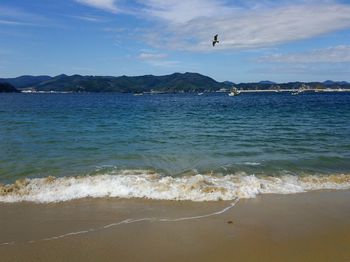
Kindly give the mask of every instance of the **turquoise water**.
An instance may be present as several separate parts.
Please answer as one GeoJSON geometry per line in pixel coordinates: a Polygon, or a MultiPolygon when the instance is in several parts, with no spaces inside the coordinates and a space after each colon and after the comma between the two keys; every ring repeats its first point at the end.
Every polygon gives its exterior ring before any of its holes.
{"type": "Polygon", "coordinates": [[[243,171],[249,174],[260,174],[277,175],[283,173],[345,173],[350,171],[350,93],[339,94],[309,94],[294,96],[287,94],[246,94],[236,97],[230,97],[225,94],[207,94],[200,96],[192,94],[153,95],[135,96],[127,94],[4,94],[0,96],[0,181],[5,182],[24,177],[67,176],[91,174],[108,168],[129,169],[153,169],[168,175],[174,176],[195,170],[200,173],[211,171],[225,173],[243,171]]]}
{"type": "Polygon", "coordinates": [[[166,177],[178,178],[199,175],[230,176],[234,175],[272,177],[317,175],[315,176],[350,174],[350,93],[308,94],[293,96],[287,93],[273,93],[245,94],[235,97],[220,93],[199,95],[193,94],[171,94],[134,96],[130,94],[0,94],[0,182],[6,184],[21,178],[95,176],[108,174],[117,175],[126,170],[135,170],[134,174],[145,173],[157,173],[159,179],[166,177]]]}

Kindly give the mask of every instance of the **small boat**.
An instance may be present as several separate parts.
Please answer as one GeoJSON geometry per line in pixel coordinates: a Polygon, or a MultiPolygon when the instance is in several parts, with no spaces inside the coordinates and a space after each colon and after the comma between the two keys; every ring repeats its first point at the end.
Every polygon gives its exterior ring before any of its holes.
{"type": "Polygon", "coordinates": [[[144,94],[142,93],[135,93],[132,95],[137,96],[142,96],[144,94]]]}
{"type": "Polygon", "coordinates": [[[199,96],[204,94],[205,93],[201,92],[197,94],[199,95],[199,96]]]}
{"type": "Polygon", "coordinates": [[[292,92],[292,95],[298,95],[304,92],[306,90],[302,89],[298,89],[296,92],[292,92]]]}
{"type": "Polygon", "coordinates": [[[310,86],[303,84],[296,90],[298,91],[292,92],[292,95],[298,95],[306,91],[310,90],[310,86]]]}
{"type": "Polygon", "coordinates": [[[231,91],[228,95],[231,96],[236,96],[240,94],[240,92],[236,89],[238,88],[233,87],[231,91]]]}

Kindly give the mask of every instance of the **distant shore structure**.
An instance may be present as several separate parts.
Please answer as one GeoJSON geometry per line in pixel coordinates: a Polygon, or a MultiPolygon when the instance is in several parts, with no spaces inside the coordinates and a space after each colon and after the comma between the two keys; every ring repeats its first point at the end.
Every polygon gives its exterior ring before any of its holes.
{"type": "Polygon", "coordinates": [[[240,95],[241,92],[239,91],[238,90],[236,87],[232,87],[231,92],[227,95],[232,96],[236,96],[240,95]]]}

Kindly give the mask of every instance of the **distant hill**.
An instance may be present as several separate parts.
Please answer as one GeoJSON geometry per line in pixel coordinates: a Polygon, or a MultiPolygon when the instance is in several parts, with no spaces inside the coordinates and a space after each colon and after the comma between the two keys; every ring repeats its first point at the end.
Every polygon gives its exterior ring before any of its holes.
{"type": "Polygon", "coordinates": [[[348,82],[344,81],[337,81],[327,80],[322,83],[327,86],[340,85],[345,85],[349,84],[348,82]]]}
{"type": "Polygon", "coordinates": [[[72,75],[70,76],[63,74],[54,77],[46,76],[22,76],[14,78],[0,78],[0,82],[6,82],[21,90],[45,91],[68,92],[113,92],[130,93],[153,92],[164,92],[168,93],[189,92],[210,92],[217,91],[221,89],[228,89],[234,86],[241,90],[272,90],[295,89],[301,88],[324,89],[329,88],[333,89],[344,88],[350,89],[350,83],[344,81],[340,82],[328,80],[324,82],[300,82],[278,83],[266,80],[254,83],[246,83],[234,84],[232,81],[218,82],[207,76],[196,73],[188,73],[174,73],[169,75],[157,76],[152,75],[134,76],[121,76],[117,77],[111,76],[92,76],[72,75]]]}
{"type": "Polygon", "coordinates": [[[192,92],[215,91],[228,86],[223,83],[218,82],[211,78],[197,73],[175,73],[170,75],[160,76],[148,75],[131,77],[127,76],[114,77],[108,76],[91,76],[71,75],[73,76],[60,75],[38,84],[33,87],[39,91],[62,91],[85,92],[134,92],[132,93],[157,91],[158,92],[192,92]]]}
{"type": "Polygon", "coordinates": [[[236,84],[230,81],[225,81],[223,82],[226,86],[227,85],[231,87],[236,84]]]}
{"type": "Polygon", "coordinates": [[[19,91],[12,85],[8,83],[1,83],[0,81],[0,93],[14,93],[21,92],[19,91]]]}
{"type": "Polygon", "coordinates": [[[272,85],[277,83],[267,80],[263,80],[265,81],[260,81],[259,84],[271,84],[272,85]]]}
{"type": "Polygon", "coordinates": [[[327,86],[334,85],[335,83],[336,82],[329,80],[327,80],[322,83],[327,86]]]}
{"type": "Polygon", "coordinates": [[[47,76],[35,76],[26,75],[22,76],[14,78],[0,78],[0,82],[4,82],[9,83],[15,87],[18,88],[22,88],[34,86],[38,84],[51,79],[53,77],[47,76]]]}

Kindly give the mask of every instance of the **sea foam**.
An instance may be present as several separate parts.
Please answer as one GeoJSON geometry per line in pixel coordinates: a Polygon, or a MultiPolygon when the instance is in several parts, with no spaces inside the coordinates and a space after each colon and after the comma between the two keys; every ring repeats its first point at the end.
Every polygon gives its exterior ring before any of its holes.
{"type": "Polygon", "coordinates": [[[170,176],[165,176],[147,171],[137,170],[127,170],[116,173],[91,176],[67,177],[54,178],[56,177],[39,178],[18,180],[13,184],[0,186],[0,202],[16,202],[27,201],[41,203],[58,202],[89,197],[94,198],[110,197],[123,198],[144,198],[158,200],[179,200],[204,201],[233,200],[239,198],[253,198],[260,194],[291,194],[315,190],[332,189],[346,189],[350,188],[350,175],[346,174],[321,176],[316,175],[300,176],[284,175],[279,177],[238,174],[221,176],[212,174],[204,175],[199,174],[195,175],[174,177],[170,176]]]}

